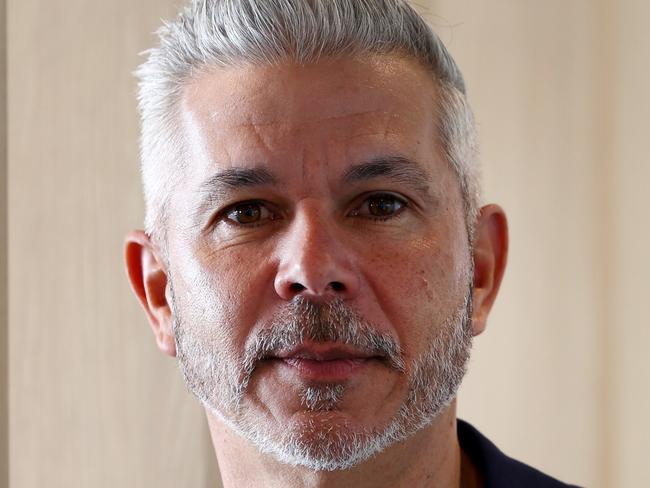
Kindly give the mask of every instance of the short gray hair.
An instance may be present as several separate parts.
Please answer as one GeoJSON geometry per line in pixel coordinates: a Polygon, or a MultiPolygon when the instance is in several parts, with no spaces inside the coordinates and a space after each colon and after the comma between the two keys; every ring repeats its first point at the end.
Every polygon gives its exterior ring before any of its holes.
{"type": "Polygon", "coordinates": [[[183,143],[179,126],[179,101],[184,84],[202,70],[247,64],[270,65],[289,59],[301,64],[313,63],[326,56],[330,57],[401,52],[413,57],[430,70],[438,86],[438,107],[439,139],[446,158],[458,177],[464,201],[466,221],[470,243],[479,207],[480,191],[476,133],[473,115],[466,99],[464,80],[455,62],[438,37],[406,0],[193,0],[173,22],[166,22],[158,31],[159,45],[147,51],[148,59],[136,70],[139,81],[139,106],[141,118],[141,162],[146,211],[145,230],[149,235],[160,237],[167,225],[167,207],[177,173],[184,168],[183,143]]]}

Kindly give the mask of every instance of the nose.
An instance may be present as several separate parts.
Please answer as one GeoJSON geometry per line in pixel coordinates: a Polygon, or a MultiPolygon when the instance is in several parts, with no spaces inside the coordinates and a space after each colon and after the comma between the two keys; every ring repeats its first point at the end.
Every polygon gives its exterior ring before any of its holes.
{"type": "Polygon", "coordinates": [[[344,242],[333,228],[334,224],[328,223],[314,207],[297,213],[281,243],[280,260],[274,284],[277,295],[286,300],[291,300],[297,296],[319,300],[330,300],[338,298],[346,300],[354,298],[359,290],[360,280],[344,242]]]}

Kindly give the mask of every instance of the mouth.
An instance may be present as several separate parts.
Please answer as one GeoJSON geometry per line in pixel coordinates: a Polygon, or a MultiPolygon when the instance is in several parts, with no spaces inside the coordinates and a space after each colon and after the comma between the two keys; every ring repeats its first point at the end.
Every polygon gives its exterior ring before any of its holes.
{"type": "Polygon", "coordinates": [[[266,359],[276,361],[290,372],[308,381],[339,382],[347,380],[372,364],[384,361],[383,357],[371,354],[340,344],[304,344],[289,351],[284,351],[266,359]]]}

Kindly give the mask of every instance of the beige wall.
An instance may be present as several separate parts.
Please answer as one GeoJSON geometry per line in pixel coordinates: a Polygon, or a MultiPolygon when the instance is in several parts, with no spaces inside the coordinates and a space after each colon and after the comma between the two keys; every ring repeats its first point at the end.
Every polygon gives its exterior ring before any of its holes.
{"type": "Polygon", "coordinates": [[[4,0],[0,0],[0,486],[5,486],[8,482],[8,393],[7,389],[8,383],[8,327],[7,304],[7,218],[7,181],[6,108],[6,24],[5,20],[6,8],[4,0]]]}
{"type": "Polygon", "coordinates": [[[650,193],[647,188],[650,181],[650,167],[647,147],[650,136],[650,38],[647,21],[650,17],[650,3],[640,0],[631,0],[617,5],[612,17],[614,34],[615,55],[612,60],[613,82],[611,113],[612,141],[611,165],[609,172],[612,195],[611,206],[608,210],[610,227],[606,233],[611,247],[608,290],[611,301],[607,313],[606,353],[610,366],[608,389],[610,423],[607,439],[610,443],[611,469],[611,486],[650,486],[650,464],[648,460],[650,437],[650,318],[649,284],[650,266],[647,256],[650,245],[650,193]]]}
{"type": "Polygon", "coordinates": [[[650,378],[647,283],[650,265],[641,257],[650,244],[647,211],[650,199],[644,187],[650,180],[643,139],[649,136],[650,37],[644,20],[650,16],[650,3],[639,1],[549,0],[542,2],[514,0],[437,0],[433,9],[438,30],[466,74],[470,97],[480,125],[486,200],[502,203],[510,217],[512,240],[510,261],[502,292],[485,335],[477,339],[469,376],[460,392],[460,416],[470,419],[503,449],[566,480],[594,487],[625,487],[650,486],[650,470],[645,460],[650,433],[648,385],[650,378]]]}
{"type": "Polygon", "coordinates": [[[134,103],[135,83],[132,74],[140,59],[137,54],[150,45],[161,16],[172,15],[171,1],[130,1],[10,0],[8,13],[9,49],[9,120],[10,384],[10,475],[12,488],[208,487],[217,476],[201,409],[186,392],[174,363],[157,352],[148,327],[128,287],[122,265],[122,240],[127,230],[140,226],[142,216],[137,157],[137,120],[134,103]]]}
{"type": "MultiPolygon", "coordinates": [[[[470,374],[460,394],[460,416],[474,423],[507,452],[567,480],[596,488],[650,486],[650,472],[645,458],[650,437],[648,381],[650,377],[647,278],[650,272],[642,253],[650,248],[647,214],[649,171],[641,141],[648,136],[650,69],[646,19],[650,18],[650,4],[641,0],[495,0],[435,0],[433,20],[464,71],[482,135],[486,198],[503,204],[511,219],[512,253],[504,289],[485,335],[477,339],[470,374]]],[[[171,17],[173,0],[110,1],[8,0],[8,176],[10,482],[12,487],[216,487],[216,468],[201,410],[184,388],[174,363],[157,352],[147,325],[130,292],[122,270],[121,247],[124,233],[141,225],[142,213],[137,163],[137,129],[132,72],[140,60],[136,54],[151,45],[160,17],[171,17]]]]}

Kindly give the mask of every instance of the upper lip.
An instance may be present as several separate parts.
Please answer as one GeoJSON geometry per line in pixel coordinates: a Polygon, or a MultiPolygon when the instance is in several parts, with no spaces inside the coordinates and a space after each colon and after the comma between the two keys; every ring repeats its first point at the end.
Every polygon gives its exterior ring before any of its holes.
{"type": "Polygon", "coordinates": [[[335,360],[356,359],[365,359],[378,356],[377,355],[365,352],[343,344],[326,343],[322,344],[315,344],[303,344],[287,351],[283,351],[275,355],[276,358],[283,359],[303,359],[327,361],[335,360]]]}

